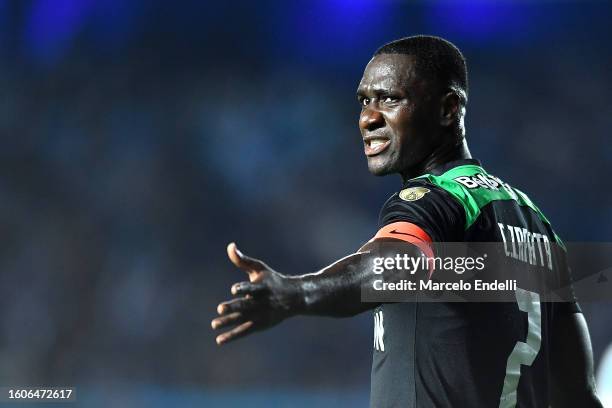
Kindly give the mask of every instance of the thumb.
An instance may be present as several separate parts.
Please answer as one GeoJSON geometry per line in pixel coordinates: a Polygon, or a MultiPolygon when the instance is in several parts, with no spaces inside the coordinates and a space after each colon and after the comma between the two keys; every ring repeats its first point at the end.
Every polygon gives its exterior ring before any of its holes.
{"type": "Polygon", "coordinates": [[[251,258],[245,255],[240,251],[239,251],[234,241],[227,246],[227,253],[230,260],[233,264],[239,268],[245,270],[251,278],[260,271],[267,268],[265,264],[261,261],[253,258],[251,258]]]}

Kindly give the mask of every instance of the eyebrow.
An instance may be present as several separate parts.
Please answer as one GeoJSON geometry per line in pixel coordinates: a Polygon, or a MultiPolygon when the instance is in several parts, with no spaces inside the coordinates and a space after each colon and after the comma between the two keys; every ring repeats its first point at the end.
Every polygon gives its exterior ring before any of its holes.
{"type": "Polygon", "coordinates": [[[374,88],[373,88],[369,91],[364,90],[362,87],[358,87],[356,94],[357,97],[364,96],[367,94],[365,93],[371,93],[377,96],[382,95],[384,95],[392,93],[396,93],[395,91],[391,91],[389,87],[382,87],[378,86],[374,88]]]}

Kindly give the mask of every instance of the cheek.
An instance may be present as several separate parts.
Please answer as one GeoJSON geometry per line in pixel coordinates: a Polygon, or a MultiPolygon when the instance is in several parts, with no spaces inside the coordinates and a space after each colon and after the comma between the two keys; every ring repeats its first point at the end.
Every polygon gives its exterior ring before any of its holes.
{"type": "Polygon", "coordinates": [[[398,142],[403,143],[408,139],[411,138],[413,123],[412,113],[407,108],[402,110],[398,110],[393,116],[389,118],[389,126],[393,129],[393,133],[397,136],[398,142]]]}

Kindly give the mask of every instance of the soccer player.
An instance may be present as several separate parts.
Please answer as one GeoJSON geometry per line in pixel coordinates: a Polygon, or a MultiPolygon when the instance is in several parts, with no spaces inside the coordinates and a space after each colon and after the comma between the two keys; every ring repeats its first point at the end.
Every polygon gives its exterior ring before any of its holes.
{"type": "MultiPolygon", "coordinates": [[[[261,261],[242,254],[232,242],[227,249],[229,258],[239,268],[248,273],[249,281],[235,283],[230,290],[235,299],[221,303],[217,309],[219,316],[212,321],[213,329],[225,329],[215,340],[221,345],[257,331],[269,328],[294,315],[350,316],[374,309],[375,335],[371,383],[371,407],[601,407],[595,389],[590,341],[584,319],[576,302],[540,302],[539,294],[517,288],[515,303],[503,302],[362,302],[361,289],[380,277],[372,272],[382,242],[399,244],[411,255],[429,254],[435,242],[497,242],[509,245],[530,243],[536,258],[536,268],[561,282],[569,275],[561,252],[548,250],[552,244],[562,245],[548,221],[526,195],[486,171],[470,154],[465,138],[464,121],[468,92],[466,61],[460,51],[447,40],[430,36],[415,36],[394,41],[379,48],[367,65],[356,92],[361,109],[359,123],[369,170],[376,176],[399,173],[403,180],[402,189],[387,200],[379,215],[380,228],[371,240],[356,252],[315,273],[298,276],[282,275],[261,261]]],[[[534,261],[531,252],[518,256],[509,249],[505,252],[517,262],[534,261]]]]}

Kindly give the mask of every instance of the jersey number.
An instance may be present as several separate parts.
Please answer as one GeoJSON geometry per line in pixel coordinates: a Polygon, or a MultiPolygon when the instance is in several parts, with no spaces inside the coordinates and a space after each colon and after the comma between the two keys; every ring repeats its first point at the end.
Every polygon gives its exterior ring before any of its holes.
{"type": "Polygon", "coordinates": [[[535,359],[541,347],[541,309],[539,294],[522,289],[516,288],[516,297],[519,309],[520,310],[527,313],[528,321],[528,328],[527,337],[525,342],[518,341],[508,358],[502,392],[499,405],[500,408],[506,408],[515,407],[517,403],[517,390],[521,373],[521,365],[531,366],[535,359]]]}
{"type": "Polygon", "coordinates": [[[384,323],[383,319],[384,315],[382,310],[380,310],[375,312],[374,317],[374,349],[383,352],[385,351],[384,342],[384,323]]]}

